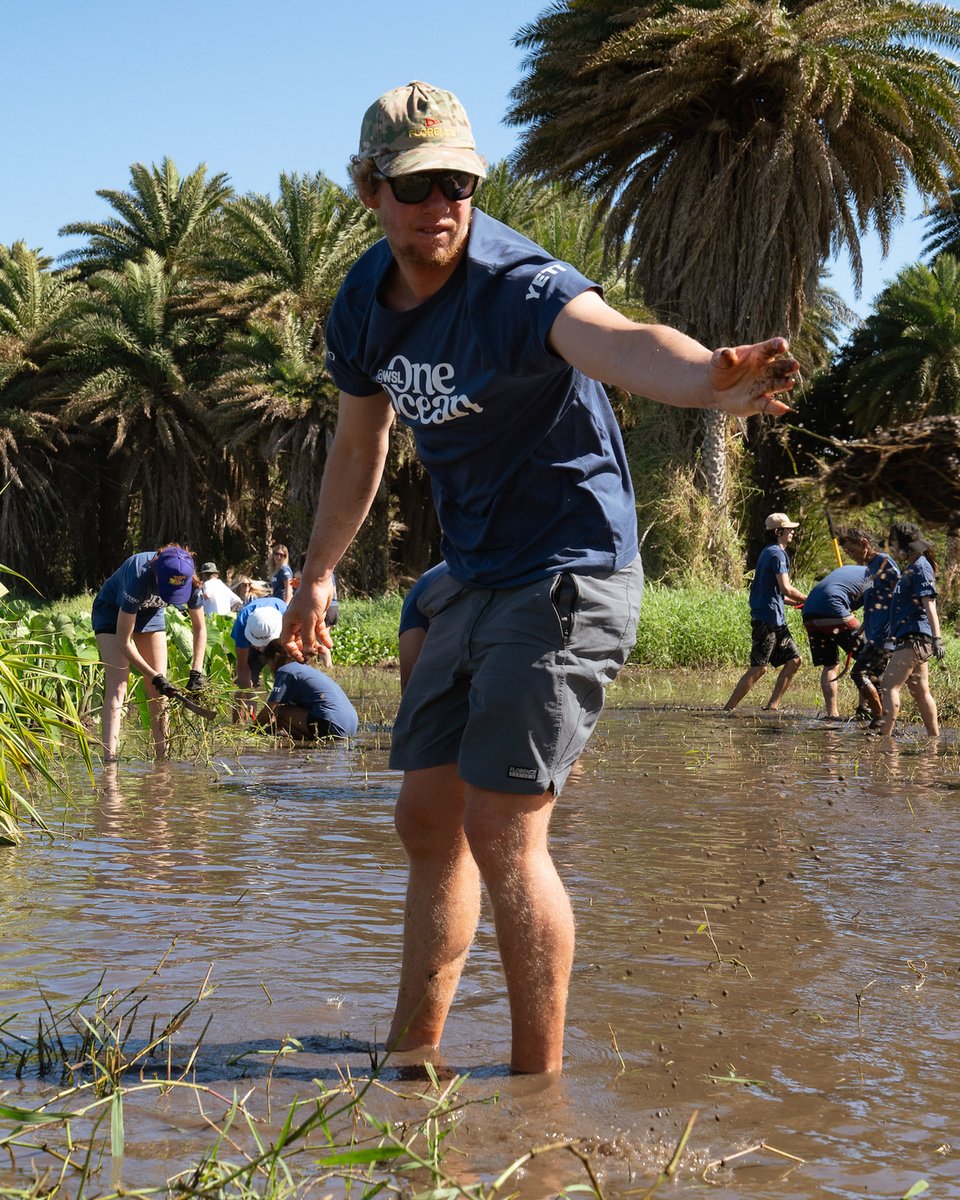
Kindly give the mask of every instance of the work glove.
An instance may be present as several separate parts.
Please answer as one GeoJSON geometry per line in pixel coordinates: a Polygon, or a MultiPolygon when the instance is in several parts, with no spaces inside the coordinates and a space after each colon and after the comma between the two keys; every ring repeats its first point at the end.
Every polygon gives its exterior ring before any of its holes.
{"type": "Polygon", "coordinates": [[[176,696],[176,689],[172,683],[162,674],[157,673],[152,680],[152,684],[155,690],[162,695],[170,697],[176,696]]]}
{"type": "Polygon", "coordinates": [[[206,685],[206,679],[201,671],[194,669],[189,672],[186,690],[192,692],[201,691],[206,685]]]}
{"type": "Polygon", "coordinates": [[[932,639],[932,651],[933,655],[937,660],[941,661],[945,658],[946,654],[942,639],[939,636],[932,639]]]}

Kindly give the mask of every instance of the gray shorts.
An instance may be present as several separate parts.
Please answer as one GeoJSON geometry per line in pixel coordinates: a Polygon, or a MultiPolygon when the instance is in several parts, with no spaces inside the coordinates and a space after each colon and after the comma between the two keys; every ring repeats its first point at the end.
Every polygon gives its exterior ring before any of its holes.
{"type": "Polygon", "coordinates": [[[643,572],[639,556],[628,568],[602,575],[559,575],[511,589],[471,588],[448,575],[437,578],[420,599],[419,608],[430,620],[427,636],[401,702],[394,729],[390,766],[406,771],[457,763],[461,779],[474,786],[501,792],[536,795],[552,789],[557,796],[595,726],[603,705],[605,686],[615,678],[634,644],[643,584],[643,572]]]}

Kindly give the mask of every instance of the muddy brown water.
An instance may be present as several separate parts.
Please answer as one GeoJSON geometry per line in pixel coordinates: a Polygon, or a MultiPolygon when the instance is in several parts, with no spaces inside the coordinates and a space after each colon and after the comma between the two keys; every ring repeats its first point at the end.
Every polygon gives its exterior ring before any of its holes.
{"type": "MultiPolygon", "coordinates": [[[[464,1183],[492,1178],[530,1147],[579,1138],[608,1197],[642,1193],[670,1157],[691,1114],[698,1113],[675,1178],[658,1195],[900,1197],[922,1179],[935,1197],[960,1196],[960,920],[960,780],[957,743],[949,733],[935,749],[908,730],[893,753],[883,753],[852,726],[828,730],[804,713],[769,719],[748,708],[732,718],[693,704],[658,703],[647,680],[618,683],[579,780],[565,791],[555,816],[552,847],[576,908],[578,946],[570,997],[565,1072],[558,1081],[508,1076],[508,1010],[487,912],[444,1037],[442,1067],[470,1074],[459,1095],[470,1102],[458,1120],[447,1168],[464,1183]]],[[[389,1026],[398,959],[405,864],[391,825],[398,778],[386,766],[386,733],[370,720],[352,748],[216,756],[212,765],[130,763],[98,780],[63,816],[60,837],[0,851],[0,1033],[28,1036],[44,1003],[64,1009],[98,985],[144,996],[132,1042],[208,986],[171,1050],[175,1074],[204,1032],[189,1077],[225,1097],[255,1089],[247,1105],[270,1122],[295,1098],[370,1073],[371,1050],[389,1026]],[[277,1059],[284,1037],[300,1047],[277,1059]]],[[[157,1184],[198,1159],[214,1141],[194,1098],[176,1090],[127,1095],[123,1161],[100,1157],[86,1194],[157,1184]]],[[[424,1113],[424,1084],[404,1082],[402,1065],[388,1062],[367,1106],[387,1120],[413,1120],[424,1113]]],[[[547,1153],[520,1173],[523,1195],[554,1195],[564,1184],[589,1182],[577,1160],[547,1153]]],[[[28,1069],[18,1081],[9,1057],[0,1071],[0,1103],[32,1105],[56,1089],[28,1069]]],[[[42,1151],[19,1150],[13,1163],[0,1164],[0,1186],[16,1186],[52,1165],[42,1151]]],[[[372,683],[368,715],[390,709],[392,682],[372,683]]],[[[219,1120],[226,1106],[207,1095],[207,1112],[219,1120]]]]}

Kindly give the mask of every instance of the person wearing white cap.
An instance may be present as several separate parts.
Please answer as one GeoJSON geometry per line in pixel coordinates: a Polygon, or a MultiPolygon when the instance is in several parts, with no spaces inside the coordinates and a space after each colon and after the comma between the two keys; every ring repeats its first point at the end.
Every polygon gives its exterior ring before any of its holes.
{"type": "Polygon", "coordinates": [[[279,637],[282,626],[282,616],[287,606],[283,600],[272,596],[254,598],[239,610],[231,630],[231,637],[235,643],[237,663],[237,686],[242,689],[258,686],[260,681],[260,672],[264,663],[260,651],[273,639],[279,637]]]}
{"type": "Polygon", "coordinates": [[[394,418],[409,426],[431,482],[449,574],[434,581],[423,598],[431,624],[395,722],[390,763],[405,773],[395,820],[409,860],[403,963],[389,1044],[404,1050],[437,1046],[479,916],[481,877],[491,901],[512,1014],[511,1067],[522,1072],[559,1071],[574,935],[571,905],[548,849],[548,830],[554,804],[600,714],[605,686],[615,677],[633,645],[642,587],[634,496],[623,442],[601,380],[668,405],[719,409],[736,417],[788,411],[774,393],[791,389],[797,367],[783,339],[714,351],[665,326],[636,324],[605,304],[596,283],[472,205],[471,197],[486,173],[464,108],[454,94],[415,80],[382,95],[365,113],[351,175],[361,201],[377,214],[385,237],[358,259],[337,295],[326,327],[327,367],[340,390],[339,412],[301,582],[285,617],[283,641],[295,659],[331,642],[326,626],[333,571],[366,517],[380,481],[394,418]]]}
{"type": "Polygon", "coordinates": [[[794,587],[789,579],[790,563],[787,550],[799,525],[782,512],[774,512],[765,519],[767,544],[758,558],[750,591],[750,608],[752,635],[750,666],[738,682],[724,707],[725,711],[731,711],[738,705],[771,665],[781,668],[765,711],[776,711],[787,688],[802,664],[800,652],[786,624],[784,602],[797,607],[805,602],[807,596],[794,587]]]}

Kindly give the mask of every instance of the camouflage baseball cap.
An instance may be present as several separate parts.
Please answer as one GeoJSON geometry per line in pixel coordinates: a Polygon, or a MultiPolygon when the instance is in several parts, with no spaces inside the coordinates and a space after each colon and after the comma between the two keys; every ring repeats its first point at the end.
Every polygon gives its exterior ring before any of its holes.
{"type": "Polygon", "coordinates": [[[413,81],[407,85],[387,92],[368,108],[362,123],[359,150],[359,157],[373,158],[379,171],[386,176],[396,176],[424,170],[460,170],[485,178],[486,172],[483,160],[477,155],[474,138],[465,110],[454,94],[420,81],[413,81]]]}

